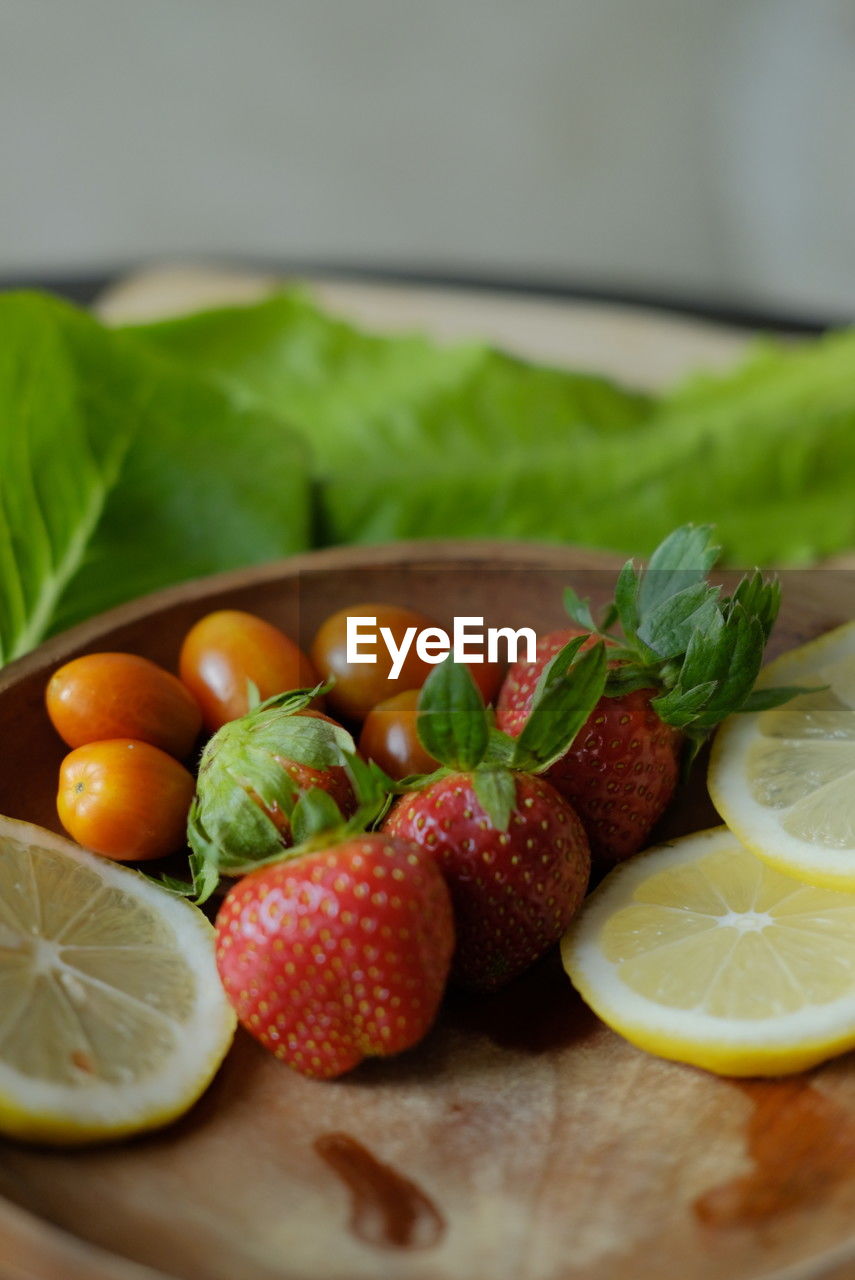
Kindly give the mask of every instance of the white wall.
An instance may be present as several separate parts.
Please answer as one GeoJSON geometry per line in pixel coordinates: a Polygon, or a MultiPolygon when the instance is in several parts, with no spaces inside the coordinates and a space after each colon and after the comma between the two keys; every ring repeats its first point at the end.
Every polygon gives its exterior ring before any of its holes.
{"type": "Polygon", "coordinates": [[[91,268],[188,254],[344,261],[557,277],[851,315],[855,312],[855,3],[846,0],[239,0],[0,0],[0,274],[91,268]]]}

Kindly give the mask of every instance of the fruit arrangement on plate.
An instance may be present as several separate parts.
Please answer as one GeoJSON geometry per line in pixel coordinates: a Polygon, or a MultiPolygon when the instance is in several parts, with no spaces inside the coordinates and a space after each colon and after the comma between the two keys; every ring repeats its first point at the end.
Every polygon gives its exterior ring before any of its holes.
{"type": "Polygon", "coordinates": [[[117,1137],[163,1124],[199,1098],[228,1050],[237,1022],[290,1068],[313,1078],[338,1078],[366,1058],[402,1054],[429,1033],[450,985],[488,998],[559,945],[566,973],[591,1008],[618,1033],[655,1054],[736,1076],[793,1072],[855,1045],[855,808],[855,625],[849,624],[760,670],[781,597],[776,580],[750,572],[728,592],[708,580],[717,555],[710,528],[685,526],[663,541],[643,569],[628,561],[601,617],[573,589],[566,592],[567,627],[546,632],[504,669],[493,650],[455,654],[435,619],[399,605],[364,603],[337,609],[320,625],[308,652],[264,618],[239,610],[214,610],[186,630],[176,673],[134,653],[90,652],[54,669],[44,691],[46,712],[68,751],[59,771],[57,813],[71,840],[7,817],[0,825],[0,1129],[13,1136],[60,1143],[117,1137]],[[645,849],[706,740],[714,734],[708,786],[725,825],[645,849]],[[375,625],[376,660],[355,660],[348,642],[369,618],[375,625]]]}

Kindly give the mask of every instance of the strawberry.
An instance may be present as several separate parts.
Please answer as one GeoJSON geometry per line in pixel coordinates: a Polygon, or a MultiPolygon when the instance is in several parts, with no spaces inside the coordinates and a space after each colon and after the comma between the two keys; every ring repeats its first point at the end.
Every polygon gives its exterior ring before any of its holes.
{"type": "Polygon", "coordinates": [[[452,979],[471,990],[489,990],[500,986],[533,964],[563,933],[584,897],[590,870],[589,844],[576,813],[547,781],[535,775],[563,751],[576,726],[583,723],[600,694],[605,677],[605,656],[602,643],[576,662],[569,677],[557,675],[517,743],[494,730],[466,667],[449,660],[431,674],[422,692],[416,729],[427,752],[443,764],[439,771],[399,799],[382,826],[387,833],[415,841],[435,857],[447,880],[453,904],[457,942],[452,968],[452,979]]]}
{"type": "Polygon", "coordinates": [[[204,873],[213,885],[221,874],[238,875],[293,845],[292,814],[302,794],[319,788],[331,797],[339,814],[352,815],[357,803],[342,752],[354,752],[352,736],[332,719],[308,707],[317,689],[274,696],[243,716],[222,726],[207,743],[200,761],[197,788],[188,823],[188,839],[192,849],[191,867],[198,882],[204,873]]]}
{"type": "Polygon", "coordinates": [[[435,1018],[444,990],[455,940],[449,893],[434,859],[425,849],[389,834],[363,833],[319,839],[323,847],[254,871],[230,888],[218,913],[216,955],[221,980],[243,1026],[279,1058],[305,1075],[321,1078],[340,1076],[368,1056],[386,1056],[408,1049],[424,1036],[435,1018]]]}
{"type": "Polygon", "coordinates": [[[639,851],[672,798],[683,766],[687,766],[713,728],[728,714],[778,705],[796,691],[785,689],[751,693],[781,598],[777,581],[765,581],[757,571],[744,577],[729,597],[706,579],[718,555],[709,525],[680,527],[656,549],[644,572],[628,561],[618,577],[614,601],[600,627],[594,623],[588,604],[568,589],[564,601],[576,627],[540,638],[534,663],[518,662],[509,669],[497,703],[497,726],[514,738],[522,733],[543,689],[544,674],[571,638],[583,649],[600,637],[609,647],[610,661],[604,694],[565,753],[553,762],[545,776],[577,810],[587,832],[596,863],[602,869],[639,851]]]}
{"type": "MultiPolygon", "coordinates": [[[[620,696],[603,696],[565,754],[548,769],[545,776],[579,814],[589,839],[592,855],[601,865],[623,859],[641,848],[649,833],[672,799],[680,775],[680,757],[684,740],[679,730],[661,720],[651,705],[657,689],[637,689],[620,696]]],[[[582,633],[576,628],[540,636],[534,662],[519,661],[509,670],[497,704],[497,725],[514,738],[521,732],[530,712],[538,682],[549,661],[572,639],[582,633]]]]}
{"type": "Polygon", "coordinates": [[[526,969],[563,934],[585,895],[590,869],[590,854],[584,830],[578,816],[549,783],[535,775],[515,774],[508,824],[497,823],[479,799],[472,773],[450,773],[421,791],[401,798],[386,820],[383,830],[392,835],[415,841],[433,855],[446,878],[451,893],[458,942],[452,975],[457,983],[471,989],[487,990],[499,986],[526,969]]]}

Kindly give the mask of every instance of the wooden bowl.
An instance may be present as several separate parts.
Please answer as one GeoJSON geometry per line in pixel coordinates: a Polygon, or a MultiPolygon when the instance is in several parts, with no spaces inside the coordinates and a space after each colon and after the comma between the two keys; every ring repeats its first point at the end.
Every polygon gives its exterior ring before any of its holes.
{"type": "MultiPolygon", "coordinates": [[[[437,1026],[420,1047],[396,1060],[367,1063],[339,1082],[303,1080],[240,1034],[212,1088],[182,1121],[161,1133],[112,1147],[65,1153],[0,1142],[0,1276],[13,1280],[371,1280],[619,1280],[737,1280],[855,1275],[855,1072],[848,1058],[794,1079],[772,1082],[732,1081],[647,1056],[606,1030],[579,1001],[552,955],[503,993],[480,999],[449,996],[437,1026]]],[[[0,812],[55,827],[55,772],[63,751],[43,711],[43,689],[52,669],[72,656],[97,649],[126,649],[174,666],[182,636],[195,619],[215,607],[238,607],[260,613],[307,643],[321,618],[339,606],[369,599],[408,603],[448,623],[455,614],[483,615],[487,625],[561,626],[563,584],[602,601],[612,586],[615,564],[594,553],[526,545],[433,543],[319,552],[279,564],[192,583],[125,606],[56,638],[0,673],[0,812]]],[[[786,573],[784,607],[773,647],[780,649],[850,618],[855,610],[855,572],[786,573]]],[[[715,822],[699,773],[662,828],[675,833],[715,822]]]]}

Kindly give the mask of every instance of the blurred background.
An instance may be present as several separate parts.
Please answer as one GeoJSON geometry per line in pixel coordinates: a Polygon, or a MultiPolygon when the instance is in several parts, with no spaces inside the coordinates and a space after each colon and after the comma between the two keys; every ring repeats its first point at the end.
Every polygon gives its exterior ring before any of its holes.
{"type": "Polygon", "coordinates": [[[0,0],[0,277],[32,280],[48,274],[102,272],[167,258],[344,265],[525,281],[710,302],[822,319],[852,318],[855,274],[855,2],[843,0],[452,0],[0,0]]]}

